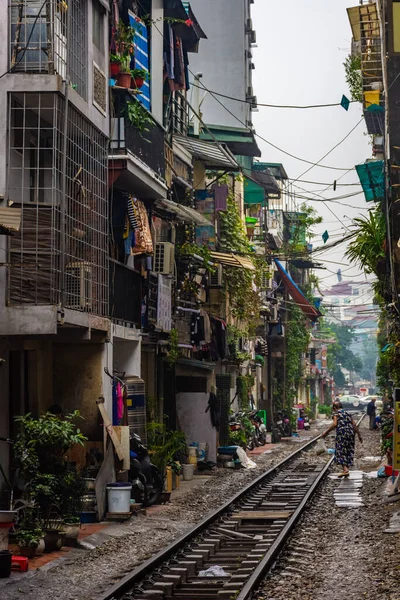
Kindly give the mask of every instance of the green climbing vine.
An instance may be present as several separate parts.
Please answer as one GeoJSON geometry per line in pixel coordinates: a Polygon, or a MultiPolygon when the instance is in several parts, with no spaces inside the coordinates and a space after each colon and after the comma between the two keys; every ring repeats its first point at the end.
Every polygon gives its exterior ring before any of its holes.
{"type": "Polygon", "coordinates": [[[295,389],[297,389],[303,374],[302,372],[301,359],[302,354],[306,352],[309,342],[310,337],[305,322],[304,315],[299,307],[292,305],[290,310],[289,321],[287,327],[286,344],[286,387],[285,394],[287,403],[291,405],[296,395],[295,389]]]}

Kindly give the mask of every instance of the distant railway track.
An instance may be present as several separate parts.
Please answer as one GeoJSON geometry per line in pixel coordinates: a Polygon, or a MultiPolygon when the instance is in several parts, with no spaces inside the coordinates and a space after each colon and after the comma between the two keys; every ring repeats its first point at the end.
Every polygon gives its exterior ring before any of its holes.
{"type": "Polygon", "coordinates": [[[159,600],[169,598],[187,600],[249,600],[254,590],[265,576],[276,559],[310,500],[329,470],[333,459],[327,456],[326,462],[322,462],[309,452],[318,440],[319,435],[249,484],[223,505],[178,539],[136,568],[105,593],[99,596],[98,600],[159,600]],[[212,578],[202,576],[198,573],[216,565],[222,568],[228,575],[212,578]]]}

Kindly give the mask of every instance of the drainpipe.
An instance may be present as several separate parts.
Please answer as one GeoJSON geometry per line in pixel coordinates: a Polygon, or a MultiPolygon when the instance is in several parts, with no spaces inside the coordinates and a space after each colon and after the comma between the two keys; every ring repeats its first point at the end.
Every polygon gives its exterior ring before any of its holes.
{"type": "Polygon", "coordinates": [[[196,73],[194,77],[193,95],[194,113],[193,119],[194,135],[199,137],[200,131],[200,119],[197,117],[200,113],[200,80],[204,74],[200,73],[196,73]]]}
{"type": "Polygon", "coordinates": [[[71,8],[71,4],[69,4],[67,10],[67,25],[66,48],[65,75],[64,82],[64,95],[65,99],[64,110],[63,141],[62,172],[61,206],[60,217],[60,257],[61,263],[60,268],[61,276],[60,303],[62,312],[66,302],[65,291],[65,270],[66,248],[65,232],[66,213],[67,199],[66,190],[67,184],[66,180],[68,137],[68,123],[69,101],[69,48],[70,30],[71,18],[70,14],[71,8]]]}

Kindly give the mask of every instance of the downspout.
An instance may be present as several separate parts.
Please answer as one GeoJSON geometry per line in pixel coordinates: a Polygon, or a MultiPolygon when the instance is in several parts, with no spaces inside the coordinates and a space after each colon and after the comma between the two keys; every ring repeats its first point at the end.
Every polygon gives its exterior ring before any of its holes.
{"type": "Polygon", "coordinates": [[[61,315],[63,320],[63,312],[66,301],[65,278],[66,242],[65,238],[67,197],[66,193],[67,181],[67,159],[68,137],[68,124],[69,102],[69,46],[71,18],[70,14],[72,3],[69,3],[67,11],[67,25],[66,48],[65,74],[64,85],[64,99],[65,97],[64,110],[63,141],[62,172],[61,206],[60,215],[60,257],[61,263],[60,267],[61,279],[60,299],[59,299],[61,315]]]}

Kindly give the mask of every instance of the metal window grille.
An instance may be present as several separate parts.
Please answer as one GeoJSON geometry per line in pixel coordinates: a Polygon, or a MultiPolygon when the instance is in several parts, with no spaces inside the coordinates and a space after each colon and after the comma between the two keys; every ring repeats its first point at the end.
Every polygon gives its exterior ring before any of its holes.
{"type": "Polygon", "coordinates": [[[70,26],[70,33],[68,49],[68,53],[69,75],[71,80],[71,84],[81,96],[85,99],[87,98],[87,9],[87,0],[74,0],[68,4],[71,5],[70,26]]]}
{"type": "Polygon", "coordinates": [[[73,87],[86,100],[87,93],[87,0],[74,0],[67,3],[57,0],[9,0],[9,56],[10,68],[17,72],[24,72],[58,74],[65,79],[67,66],[67,52],[68,50],[69,76],[73,87]],[[70,30],[68,35],[68,12],[69,10],[70,30]]]}
{"type": "Polygon", "coordinates": [[[16,93],[9,96],[8,174],[7,183],[7,197],[17,205],[22,206],[21,231],[10,240],[9,299],[10,304],[57,304],[64,300],[67,307],[108,317],[108,257],[107,234],[108,205],[107,200],[107,138],[102,134],[72,106],[68,106],[68,123],[66,171],[63,173],[65,100],[59,95],[53,94],[16,93]],[[65,174],[66,197],[64,206],[62,193],[65,174]]]}
{"type": "Polygon", "coordinates": [[[9,50],[10,67],[19,72],[59,73],[64,78],[66,74],[67,22],[67,10],[62,2],[51,0],[11,0],[9,4],[9,19],[10,23],[9,50]]]}

